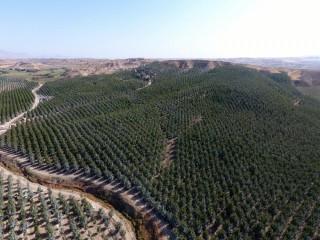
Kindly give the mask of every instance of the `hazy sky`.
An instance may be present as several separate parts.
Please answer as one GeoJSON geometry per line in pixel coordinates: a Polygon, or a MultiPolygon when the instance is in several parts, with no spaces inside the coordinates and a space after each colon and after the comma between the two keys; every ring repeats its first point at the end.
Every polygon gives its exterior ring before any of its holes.
{"type": "Polygon", "coordinates": [[[320,17],[319,13],[320,7],[320,0],[185,0],[39,0],[0,0],[0,49],[15,52],[22,52],[39,57],[79,57],[112,58],[144,57],[149,58],[207,58],[230,57],[279,57],[320,55],[320,34],[319,29],[320,17]]]}

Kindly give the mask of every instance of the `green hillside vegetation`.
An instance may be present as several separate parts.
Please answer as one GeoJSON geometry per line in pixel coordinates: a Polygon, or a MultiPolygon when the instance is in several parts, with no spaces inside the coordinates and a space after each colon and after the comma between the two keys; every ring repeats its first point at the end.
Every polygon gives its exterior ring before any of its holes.
{"type": "Polygon", "coordinates": [[[29,109],[32,104],[34,100],[34,96],[31,91],[37,84],[33,82],[29,82],[24,80],[20,78],[16,78],[0,77],[0,124],[1,124],[10,119],[29,109]]]}
{"type": "Polygon", "coordinates": [[[153,63],[145,67],[155,74],[152,85],[141,89],[147,83],[130,71],[104,76],[95,76],[50,82],[42,87],[41,94],[54,97],[27,114],[30,121],[18,125],[1,138],[1,146],[28,154],[32,163],[50,165],[65,170],[82,169],[88,174],[120,181],[128,188],[133,187],[140,191],[146,201],[168,220],[173,229],[172,237],[194,239],[198,236],[224,239],[297,238],[319,238],[320,210],[319,196],[320,192],[319,172],[320,112],[319,102],[305,96],[293,87],[284,74],[268,74],[237,66],[218,67],[211,70],[196,68],[188,70],[169,67],[160,63],[153,63]]]}

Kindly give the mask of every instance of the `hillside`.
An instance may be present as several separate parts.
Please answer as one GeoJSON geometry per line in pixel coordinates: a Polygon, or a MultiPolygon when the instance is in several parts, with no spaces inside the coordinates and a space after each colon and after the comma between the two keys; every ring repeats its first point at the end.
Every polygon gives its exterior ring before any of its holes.
{"type": "Polygon", "coordinates": [[[22,53],[19,53],[7,51],[2,49],[0,49],[0,59],[19,59],[31,57],[27,55],[29,54],[22,53]]]}
{"type": "Polygon", "coordinates": [[[219,60],[231,62],[237,64],[242,64],[248,67],[253,68],[258,70],[267,71],[271,72],[278,73],[282,71],[287,72],[289,77],[293,80],[295,85],[299,87],[311,87],[320,85],[320,70],[319,72],[320,64],[320,57],[301,57],[299,58],[239,58],[219,59],[219,60]]]}
{"type": "Polygon", "coordinates": [[[239,64],[253,65],[266,67],[271,68],[279,68],[283,70],[288,69],[299,69],[318,70],[320,66],[320,57],[289,57],[285,58],[238,58],[218,59],[224,61],[228,61],[239,64]]]}
{"type": "Polygon", "coordinates": [[[4,71],[12,70],[12,69],[16,70],[20,75],[22,71],[27,71],[27,75],[28,74],[39,71],[40,73],[46,70],[59,69],[67,70],[60,77],[68,78],[78,76],[84,76],[100,74],[106,74],[113,73],[117,71],[135,68],[154,61],[154,60],[145,59],[137,58],[132,59],[117,59],[113,60],[109,59],[22,59],[6,59],[0,60],[0,68],[4,71]]]}
{"type": "Polygon", "coordinates": [[[154,209],[168,222],[173,230],[171,237],[194,239],[201,234],[205,239],[210,235],[220,239],[243,238],[294,239],[319,237],[320,208],[319,199],[320,190],[319,177],[320,169],[318,143],[320,139],[320,107],[319,102],[305,96],[292,86],[286,74],[266,73],[235,65],[218,63],[211,65],[207,63],[175,61],[170,63],[154,62],[132,70],[121,71],[110,75],[89,76],[47,83],[41,88],[40,94],[54,98],[41,104],[34,110],[28,113],[26,122],[19,124],[1,137],[0,146],[18,152],[26,152],[31,164],[49,166],[67,171],[82,169],[85,174],[120,182],[126,189],[133,188],[140,193],[146,203],[154,209]]]}

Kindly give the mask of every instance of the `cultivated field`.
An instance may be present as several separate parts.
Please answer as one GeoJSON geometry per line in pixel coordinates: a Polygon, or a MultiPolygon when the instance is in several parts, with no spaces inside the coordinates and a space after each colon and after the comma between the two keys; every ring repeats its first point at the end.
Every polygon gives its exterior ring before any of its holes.
{"type": "MultiPolygon", "coordinates": [[[[20,176],[0,166],[0,215],[1,219],[0,228],[0,239],[41,239],[45,238],[52,239],[135,239],[135,233],[130,224],[125,219],[112,209],[106,207],[98,202],[88,199],[73,191],[63,190],[54,190],[31,182],[20,176]]],[[[21,79],[11,78],[2,78],[0,87],[3,94],[7,93],[11,94],[6,99],[2,100],[4,103],[8,102],[8,107],[19,105],[19,101],[11,101],[16,99],[21,100],[25,93],[30,93],[34,96],[34,101],[29,108],[21,109],[22,113],[16,113],[15,117],[3,123],[0,134],[3,134],[18,122],[19,125],[23,117],[27,110],[32,110],[36,108],[40,101],[37,91],[41,88],[42,84],[35,88],[30,92],[30,88],[36,84],[27,82],[21,79]],[[26,90],[17,93],[16,89],[26,90]]],[[[2,153],[0,159],[3,160],[6,158],[2,153]]]]}
{"type": "Polygon", "coordinates": [[[4,152],[12,154],[22,159],[17,165],[23,171],[28,168],[30,173],[46,176],[51,181],[58,181],[59,175],[63,184],[81,183],[80,187],[92,191],[96,189],[98,195],[103,190],[109,201],[119,199],[118,207],[135,219],[142,220],[160,236],[183,239],[209,238],[228,239],[238,238],[247,239],[315,239],[319,238],[320,216],[319,152],[317,144],[320,140],[320,107],[319,102],[304,95],[294,87],[286,73],[257,70],[221,62],[191,61],[163,61],[144,65],[132,70],[128,69],[111,74],[81,77],[44,83],[37,94],[50,97],[25,115],[25,120],[13,127],[0,137],[0,145],[4,152]]]}
{"type": "Polygon", "coordinates": [[[54,81],[62,78],[67,76],[65,68],[50,68],[40,69],[28,68],[29,67],[27,66],[23,66],[27,68],[15,68],[11,67],[5,68],[0,68],[0,77],[5,78],[3,77],[12,78],[20,78],[29,81],[45,82],[54,81]]]}

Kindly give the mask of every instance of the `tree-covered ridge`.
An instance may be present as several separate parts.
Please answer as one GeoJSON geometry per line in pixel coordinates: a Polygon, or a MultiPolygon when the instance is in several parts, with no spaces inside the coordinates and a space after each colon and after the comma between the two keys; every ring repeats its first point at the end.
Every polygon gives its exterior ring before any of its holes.
{"type": "Polygon", "coordinates": [[[141,191],[145,199],[174,226],[174,233],[193,239],[198,235],[206,236],[210,233],[219,238],[270,238],[281,237],[289,239],[319,236],[318,230],[320,222],[319,187],[319,149],[317,144],[320,139],[320,106],[318,102],[302,95],[287,80],[285,75],[267,74],[251,69],[235,66],[218,67],[212,70],[195,68],[183,70],[154,63],[146,67],[156,73],[151,86],[141,89],[144,83],[129,71],[111,75],[89,77],[48,83],[41,90],[42,94],[55,97],[27,115],[30,120],[11,130],[1,141],[1,145],[29,154],[31,162],[53,165],[67,170],[82,168],[87,172],[113,180],[118,179],[127,187],[133,186],[141,191]]]}
{"type": "Polygon", "coordinates": [[[36,85],[36,83],[17,78],[12,78],[2,77],[0,80],[0,125],[10,119],[16,116],[20,113],[28,110],[33,103],[34,97],[31,91],[36,85]]]}

